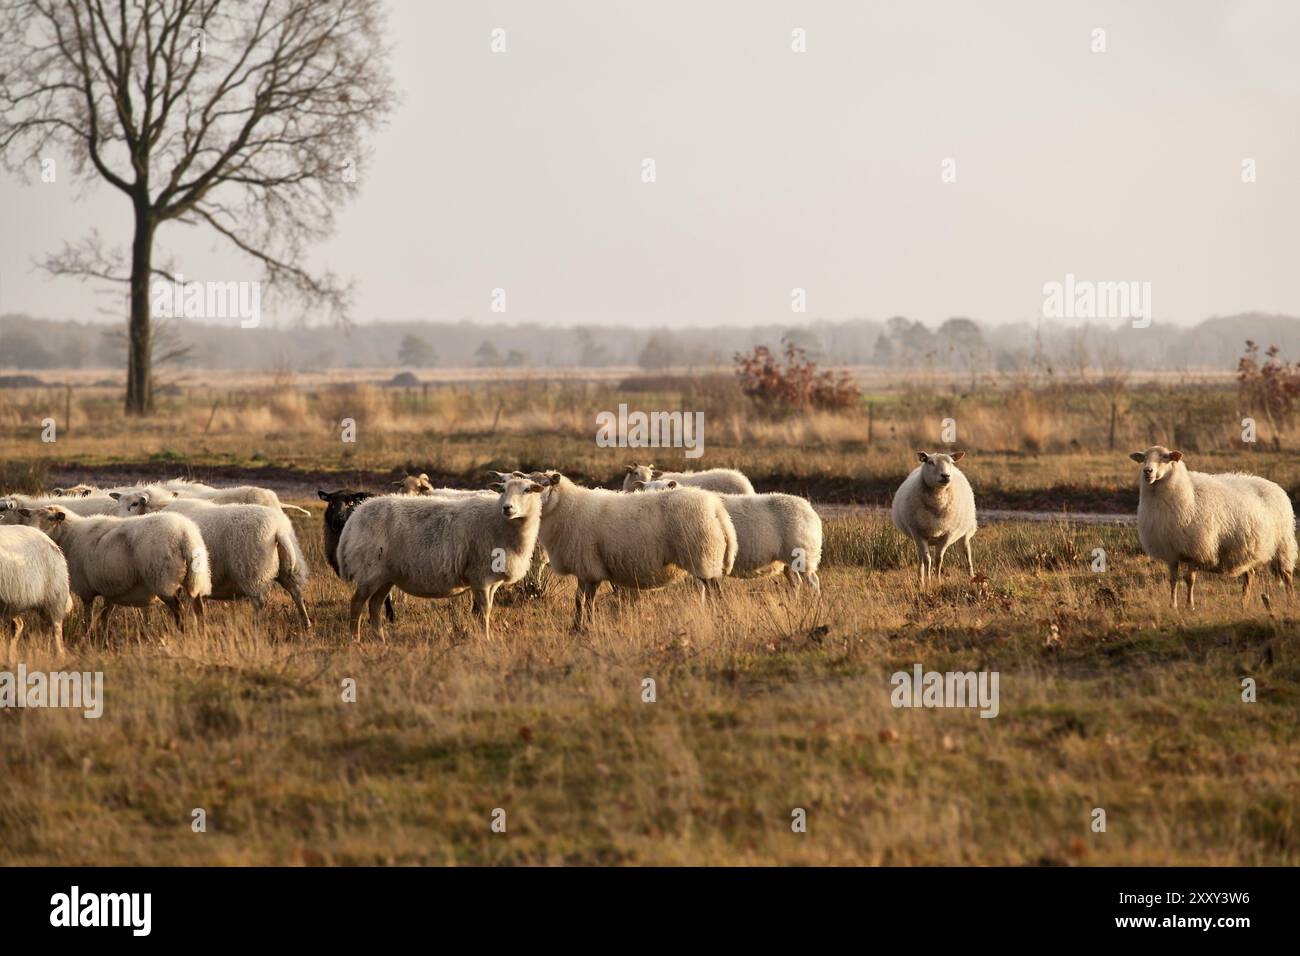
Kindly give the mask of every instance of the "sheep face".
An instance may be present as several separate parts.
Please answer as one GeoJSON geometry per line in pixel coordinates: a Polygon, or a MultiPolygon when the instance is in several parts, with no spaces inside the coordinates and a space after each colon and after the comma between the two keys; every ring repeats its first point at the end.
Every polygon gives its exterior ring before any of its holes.
{"type": "Polygon", "coordinates": [[[509,520],[522,520],[536,514],[540,506],[540,494],[543,490],[543,486],[527,478],[516,478],[512,477],[494,487],[500,487],[501,491],[499,503],[503,517],[509,520]]]}
{"type": "Polygon", "coordinates": [[[562,476],[558,471],[533,472],[529,477],[541,487],[542,491],[541,499],[542,507],[541,515],[545,515],[551,512],[559,504],[560,496],[560,484],[562,476]]]}
{"type": "Polygon", "coordinates": [[[354,492],[347,489],[334,492],[327,492],[323,490],[318,490],[318,496],[327,503],[324,519],[327,526],[340,533],[358,504],[374,496],[368,492],[354,492]]]}
{"type": "Polygon", "coordinates": [[[663,491],[676,489],[679,483],[674,479],[665,480],[661,479],[656,479],[651,481],[637,481],[634,485],[634,490],[639,491],[663,491]]]}
{"type": "Polygon", "coordinates": [[[57,540],[57,532],[63,525],[69,513],[64,508],[57,506],[49,506],[44,508],[32,509],[18,509],[14,512],[18,518],[17,523],[36,528],[57,540]]]}
{"type": "Polygon", "coordinates": [[[72,486],[67,488],[55,488],[51,490],[55,497],[75,497],[79,498],[91,496],[95,489],[88,485],[81,484],[72,486]]]}
{"type": "Polygon", "coordinates": [[[958,452],[952,455],[942,453],[932,454],[923,451],[917,453],[917,458],[922,464],[922,480],[925,486],[930,489],[947,487],[951,482],[953,475],[957,470],[954,464],[964,458],[965,452],[958,452]]]}
{"type": "Polygon", "coordinates": [[[1142,452],[1135,452],[1130,455],[1131,460],[1142,464],[1142,482],[1148,485],[1152,485],[1169,477],[1177,468],[1183,457],[1180,451],[1170,450],[1162,446],[1153,446],[1142,452]]]}
{"type": "MultiPolygon", "coordinates": [[[[162,508],[166,502],[160,497],[155,497],[151,492],[139,491],[138,492],[110,493],[110,497],[114,498],[117,502],[117,515],[123,517],[128,517],[145,515],[162,508]]],[[[175,497],[174,492],[171,497],[175,497]]]]}
{"type": "Polygon", "coordinates": [[[393,483],[399,489],[398,494],[412,496],[432,496],[434,489],[427,474],[422,473],[418,476],[408,475],[401,480],[393,483]]]}

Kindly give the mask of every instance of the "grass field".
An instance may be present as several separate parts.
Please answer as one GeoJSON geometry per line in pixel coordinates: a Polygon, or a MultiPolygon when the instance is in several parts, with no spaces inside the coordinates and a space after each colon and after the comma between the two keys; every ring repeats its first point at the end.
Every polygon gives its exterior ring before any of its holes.
{"type": "MultiPolygon", "coordinates": [[[[705,611],[688,587],[669,588],[620,605],[604,590],[593,630],[570,634],[572,584],[552,582],[544,596],[500,605],[491,642],[475,632],[464,597],[453,602],[403,601],[388,642],[348,643],[345,588],[325,568],[317,521],[296,521],[315,574],[308,591],[316,633],[296,634],[288,601],[279,597],[259,634],[244,606],[215,606],[208,640],[170,633],[161,612],[120,615],[111,647],[73,645],[61,668],[105,672],[105,714],[96,721],[58,710],[0,710],[0,862],[36,864],[1294,864],[1300,861],[1300,728],[1297,608],[1280,600],[1241,611],[1235,585],[1210,579],[1196,613],[1166,608],[1161,574],[1138,552],[1131,528],[1009,522],[984,528],[976,538],[977,583],[953,572],[931,595],[918,595],[901,540],[880,516],[861,514],[829,519],[820,606],[770,581],[729,581],[720,610],[705,611]],[[894,709],[889,677],[920,663],[926,670],[999,672],[1000,713],[988,720],[969,709],[894,709]],[[1106,573],[1089,570],[1095,546],[1109,553],[1106,573]],[[1257,681],[1258,702],[1242,702],[1242,677],[1257,681]],[[794,808],[806,810],[807,833],[791,832],[794,808]],[[206,833],[191,829],[194,808],[206,811],[206,833]],[[1106,811],[1106,832],[1092,831],[1094,808],[1106,811]],[[506,833],[491,829],[497,808],[505,811],[506,833]],[[644,679],[655,681],[655,702],[643,702],[644,679]],[[348,678],[356,681],[356,702],[342,700],[348,678]]],[[[19,657],[31,669],[52,667],[49,644],[29,630],[19,657]]]]}

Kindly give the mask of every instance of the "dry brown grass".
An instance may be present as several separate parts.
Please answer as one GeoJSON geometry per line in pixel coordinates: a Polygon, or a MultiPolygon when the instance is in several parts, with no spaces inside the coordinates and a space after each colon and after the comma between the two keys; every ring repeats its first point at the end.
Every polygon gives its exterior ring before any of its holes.
{"type": "MultiPolygon", "coordinates": [[[[1295,864],[1300,861],[1300,775],[1296,605],[1238,609],[1236,588],[1210,579],[1197,613],[1166,609],[1158,576],[1125,528],[1007,524],[983,529],[975,540],[980,585],[950,576],[932,595],[917,595],[901,542],[879,517],[848,516],[828,520],[823,604],[813,608],[771,582],[728,582],[721,609],[706,613],[688,590],[669,589],[618,605],[605,590],[590,634],[569,634],[572,585],[500,608],[491,642],[474,633],[464,602],[405,601],[389,643],[347,643],[345,589],[324,566],[317,522],[297,522],[315,574],[308,593],[318,627],[310,638],[293,634],[289,602],[278,599],[262,633],[253,632],[246,608],[217,607],[210,638],[168,636],[160,614],[121,615],[111,648],[74,647],[62,667],[106,673],[106,712],[97,722],[62,711],[0,711],[0,862],[39,864],[659,863],[954,864],[1295,864]],[[896,710],[890,704],[888,676],[917,662],[934,671],[995,669],[1001,674],[1001,714],[986,720],[967,710],[896,710]],[[1107,547],[1111,570],[1093,575],[1086,564],[1093,546],[1107,547]],[[1260,682],[1259,703],[1240,701],[1243,674],[1260,682]],[[791,810],[808,810],[808,833],[791,833],[791,810]],[[1107,833],[1090,831],[1092,808],[1107,809],[1107,833]],[[194,807],[207,809],[207,833],[190,831],[194,807]],[[507,833],[490,831],[492,809],[507,810],[507,833]],[[357,680],[357,703],[341,701],[341,681],[357,680]],[[657,702],[640,699],[646,677],[657,681],[657,702]],[[1045,646],[1054,624],[1061,643],[1045,646]]],[[[22,646],[28,668],[49,666],[49,647],[39,638],[22,646]]]]}

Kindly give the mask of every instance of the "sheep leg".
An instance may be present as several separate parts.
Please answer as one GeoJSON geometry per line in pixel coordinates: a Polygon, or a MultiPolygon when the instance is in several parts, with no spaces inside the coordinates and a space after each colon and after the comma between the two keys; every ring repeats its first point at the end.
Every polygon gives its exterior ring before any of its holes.
{"type": "Polygon", "coordinates": [[[206,606],[202,595],[195,595],[192,599],[192,608],[198,633],[201,638],[206,638],[207,633],[206,628],[206,606]]]}
{"type": "Polygon", "coordinates": [[[384,629],[382,613],[383,600],[390,592],[392,586],[382,587],[371,595],[368,601],[368,608],[371,628],[382,640],[386,641],[386,634],[384,629]]]}
{"type": "Polygon", "coordinates": [[[588,583],[583,585],[584,594],[585,614],[586,620],[588,624],[594,624],[594,605],[595,597],[600,585],[599,581],[588,583]]]}
{"type": "Polygon", "coordinates": [[[810,583],[815,598],[820,599],[820,582],[817,573],[813,571],[803,572],[804,578],[810,583]]]}
{"type": "Polygon", "coordinates": [[[937,554],[937,560],[935,570],[935,577],[941,579],[944,559],[951,542],[947,539],[934,547],[937,554]]]}
{"type": "Polygon", "coordinates": [[[928,544],[920,538],[915,541],[917,549],[918,557],[918,586],[924,590],[927,584],[929,566],[931,558],[928,544]]]}
{"type": "Polygon", "coordinates": [[[63,628],[62,621],[57,621],[51,620],[51,627],[53,635],[56,655],[60,657],[64,656],[65,650],[62,638],[62,632],[63,628]]]}
{"type": "Polygon", "coordinates": [[[584,598],[584,586],[582,582],[578,581],[575,588],[575,596],[574,619],[572,627],[572,631],[577,632],[582,630],[582,617],[584,598]]]}
{"type": "Polygon", "coordinates": [[[177,629],[183,631],[184,627],[184,620],[182,608],[179,598],[179,594],[184,592],[178,592],[178,594],[168,598],[163,599],[165,604],[173,616],[174,623],[177,629]]]}
{"type": "Polygon", "coordinates": [[[1179,562],[1176,561],[1169,564],[1169,578],[1171,607],[1177,609],[1177,590],[1179,578],[1179,562]]]}
{"type": "Polygon", "coordinates": [[[1190,610],[1195,610],[1195,596],[1196,572],[1195,568],[1190,567],[1185,576],[1188,595],[1188,606],[1190,610]]]}
{"type": "Polygon", "coordinates": [[[1241,600],[1243,610],[1248,606],[1254,575],[1254,570],[1247,570],[1243,576],[1243,583],[1241,600]]]}
{"type": "Polygon", "coordinates": [[[96,598],[93,596],[88,599],[82,599],[82,610],[81,631],[84,638],[89,639],[93,631],[92,625],[94,610],[94,606],[96,598]]]}
{"type": "Polygon", "coordinates": [[[91,632],[101,635],[106,643],[108,639],[107,627],[110,618],[116,609],[116,605],[110,602],[105,598],[104,604],[95,623],[91,628],[91,632]]]}
{"type": "Polygon", "coordinates": [[[12,620],[11,624],[12,632],[8,647],[8,659],[16,662],[17,642],[24,629],[24,625],[21,617],[15,616],[12,620]]]}
{"type": "MultiPolygon", "coordinates": [[[[300,623],[304,629],[309,630],[313,626],[300,588],[296,580],[290,577],[279,582],[282,588],[289,594],[297,609],[300,623]]],[[[384,597],[387,601],[387,592],[384,597]]]]}
{"type": "Polygon", "coordinates": [[[387,619],[390,624],[396,624],[395,610],[391,594],[385,595],[384,604],[385,614],[387,619]]]}
{"type": "Polygon", "coordinates": [[[973,579],[975,575],[973,563],[972,542],[972,535],[968,534],[963,540],[965,553],[969,576],[973,579]]]}
{"type": "Polygon", "coordinates": [[[361,643],[361,623],[366,611],[369,596],[363,589],[359,587],[352,598],[350,606],[350,620],[354,643],[361,643]]]}
{"type": "Polygon", "coordinates": [[[483,629],[485,641],[490,639],[490,621],[494,592],[498,585],[491,584],[486,586],[475,588],[473,592],[473,610],[480,619],[483,629]]]}

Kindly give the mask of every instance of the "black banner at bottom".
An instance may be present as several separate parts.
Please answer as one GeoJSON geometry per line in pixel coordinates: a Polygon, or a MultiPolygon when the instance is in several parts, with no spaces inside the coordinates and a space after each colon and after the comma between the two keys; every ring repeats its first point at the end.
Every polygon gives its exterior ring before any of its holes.
{"type": "Polygon", "coordinates": [[[1281,869],[378,869],[246,869],[0,868],[0,896],[6,944],[36,937],[170,942],[194,939],[217,944],[281,938],[299,944],[317,941],[334,944],[444,929],[498,944],[507,940],[579,942],[666,941],[678,929],[695,943],[715,938],[733,945],[750,937],[769,946],[779,938],[808,942],[849,933],[863,940],[894,932],[917,933],[933,943],[950,938],[1043,941],[1104,937],[1183,943],[1197,937],[1228,945],[1281,933],[1294,919],[1282,911],[1291,898],[1294,871],[1281,869]]]}

